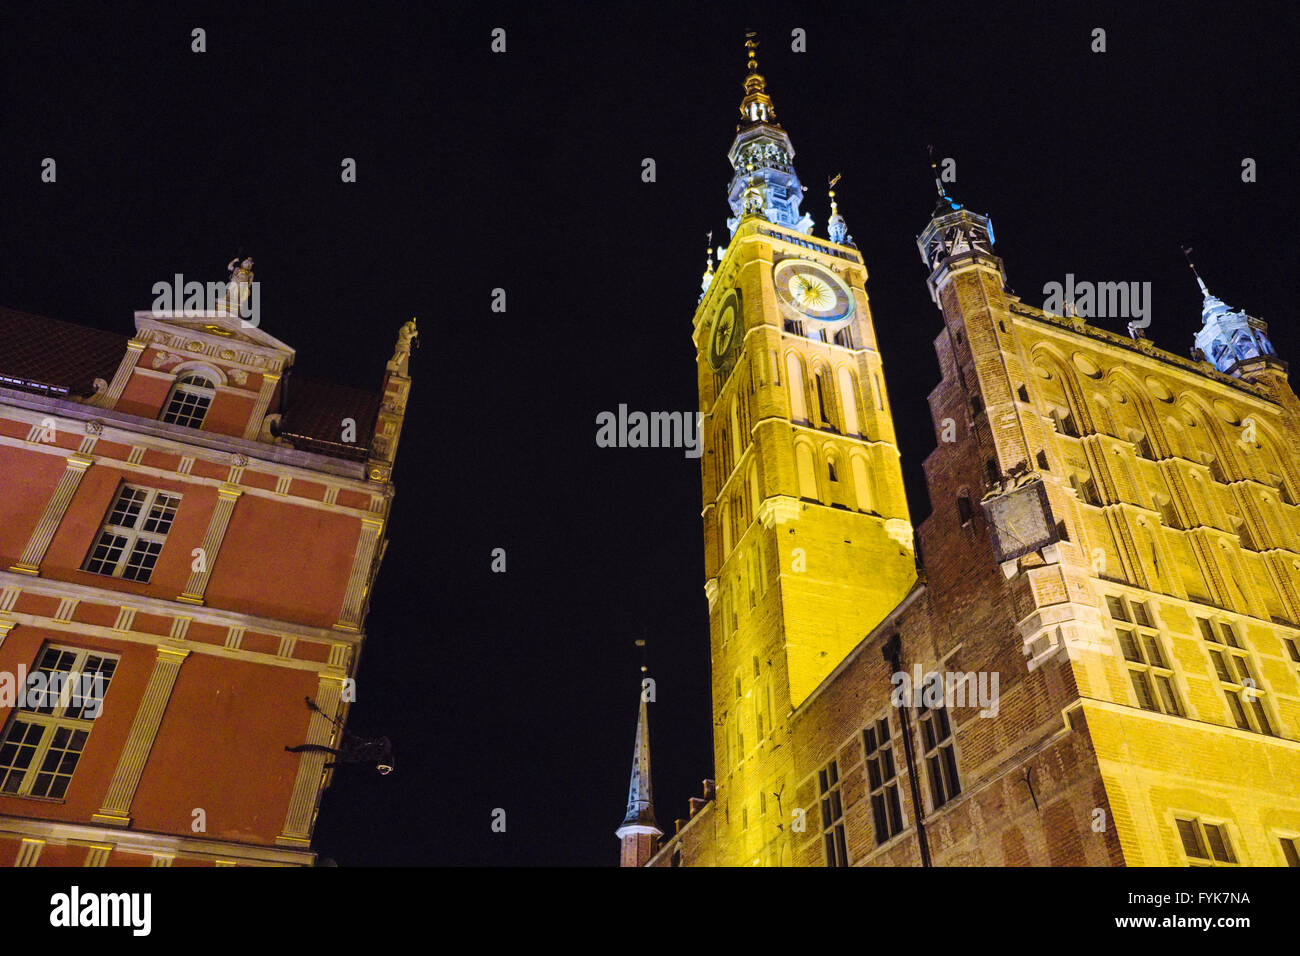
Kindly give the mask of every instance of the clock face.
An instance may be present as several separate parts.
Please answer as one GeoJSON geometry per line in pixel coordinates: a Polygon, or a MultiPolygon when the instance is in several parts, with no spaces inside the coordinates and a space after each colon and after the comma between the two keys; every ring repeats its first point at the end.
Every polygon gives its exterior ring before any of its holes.
{"type": "Polygon", "coordinates": [[[802,316],[825,322],[837,322],[848,318],[853,312],[855,304],[852,292],[845,282],[829,269],[814,262],[797,259],[785,259],[774,266],[774,279],[777,296],[787,306],[802,316]]]}
{"type": "Polygon", "coordinates": [[[741,319],[739,296],[733,289],[727,296],[719,310],[712,329],[709,350],[710,365],[717,371],[722,367],[738,335],[741,319]]]}

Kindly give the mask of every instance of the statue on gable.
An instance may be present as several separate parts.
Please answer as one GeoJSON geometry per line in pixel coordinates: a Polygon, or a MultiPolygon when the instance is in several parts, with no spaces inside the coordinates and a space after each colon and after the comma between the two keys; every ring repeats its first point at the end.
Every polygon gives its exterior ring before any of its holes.
{"type": "Polygon", "coordinates": [[[225,292],[225,311],[232,313],[240,313],[242,307],[249,297],[253,278],[253,261],[250,257],[240,260],[237,256],[228,264],[227,269],[229,276],[225,292]]]}
{"type": "Polygon", "coordinates": [[[414,317],[400,327],[394,354],[386,366],[388,370],[404,377],[409,377],[409,371],[408,366],[410,354],[413,348],[418,348],[416,321],[414,317]]]}

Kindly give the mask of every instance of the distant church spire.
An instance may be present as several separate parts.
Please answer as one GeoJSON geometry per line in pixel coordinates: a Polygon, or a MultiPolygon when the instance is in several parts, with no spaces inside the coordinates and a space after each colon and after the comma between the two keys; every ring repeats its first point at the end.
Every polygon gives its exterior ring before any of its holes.
{"type": "MultiPolygon", "coordinates": [[[[641,664],[643,679],[640,694],[640,704],[626,815],[615,835],[621,840],[621,866],[643,866],[653,855],[657,847],[657,839],[663,835],[655,821],[651,780],[647,699],[645,678],[646,666],[641,664]]],[[[644,647],[644,641],[638,640],[637,645],[644,647]]]]}
{"type": "Polygon", "coordinates": [[[811,232],[814,220],[800,211],[804,190],[791,163],[795,152],[788,136],[777,120],[773,102],[766,90],[765,78],[758,72],[756,33],[746,33],[747,73],[744,83],[744,96],[740,105],[741,120],[728,156],[734,171],[729,188],[729,202],[733,215],[727,222],[733,236],[742,219],[754,216],[807,234],[811,232]]]}
{"type": "Polygon", "coordinates": [[[1191,259],[1192,248],[1184,246],[1183,251],[1203,296],[1202,327],[1195,335],[1195,346],[1218,371],[1240,377],[1264,367],[1280,368],[1282,363],[1277,359],[1264,321],[1241,310],[1233,309],[1209,291],[1191,259]]]}

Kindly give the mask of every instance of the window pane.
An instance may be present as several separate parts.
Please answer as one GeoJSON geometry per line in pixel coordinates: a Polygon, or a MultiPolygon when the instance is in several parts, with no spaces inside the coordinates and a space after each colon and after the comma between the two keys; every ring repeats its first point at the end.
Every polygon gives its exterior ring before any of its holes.
{"type": "Polygon", "coordinates": [[[1235,630],[1232,625],[1226,622],[1222,622],[1220,626],[1226,643],[1230,646],[1239,648],[1241,646],[1238,640],[1235,630]]]}
{"type": "Polygon", "coordinates": [[[1216,861],[1228,863],[1235,862],[1227,837],[1226,830],[1218,825],[1206,824],[1205,829],[1206,835],[1213,857],[1216,861]]]}
{"type": "Polygon", "coordinates": [[[1149,710],[1158,710],[1147,674],[1142,671],[1136,671],[1130,670],[1130,677],[1139,705],[1143,708],[1149,710]]]}
{"type": "Polygon", "coordinates": [[[1123,602],[1120,598],[1113,596],[1107,596],[1106,598],[1110,615],[1114,620],[1119,621],[1129,622],[1130,620],[1123,602]]]}
{"type": "Polygon", "coordinates": [[[1243,708],[1242,704],[1235,692],[1231,691],[1225,691],[1227,699],[1235,721],[1237,725],[1240,729],[1251,730],[1250,723],[1243,708]]]}
{"type": "Polygon", "coordinates": [[[1211,643],[1219,643],[1218,639],[1214,632],[1212,627],[1209,621],[1205,619],[1197,619],[1203,638],[1211,643]]]}
{"type": "Polygon", "coordinates": [[[1264,707],[1261,700],[1256,696],[1251,702],[1251,706],[1255,716],[1259,731],[1270,736],[1274,735],[1264,707]]]}
{"type": "Polygon", "coordinates": [[[1147,661],[1151,665],[1163,668],[1167,666],[1161,652],[1159,642],[1153,635],[1143,635],[1142,642],[1146,651],[1147,661]]]}
{"type": "Polygon", "coordinates": [[[1233,684],[1234,680],[1228,669],[1224,656],[1221,652],[1211,650],[1211,656],[1217,675],[1221,681],[1233,684]]]}
{"type": "Polygon", "coordinates": [[[1119,638],[1123,655],[1126,660],[1140,664],[1144,662],[1141,652],[1136,641],[1133,633],[1126,629],[1117,629],[1117,634],[1119,638]]]}
{"type": "Polygon", "coordinates": [[[1185,852],[1189,857],[1198,858],[1207,858],[1208,856],[1201,838],[1198,825],[1193,821],[1178,819],[1176,822],[1185,852]]]}
{"type": "Polygon", "coordinates": [[[1148,627],[1152,626],[1151,620],[1148,614],[1145,604],[1135,602],[1131,605],[1136,623],[1148,627]]]}
{"type": "Polygon", "coordinates": [[[1176,695],[1171,679],[1165,676],[1157,675],[1155,680],[1166,713],[1182,717],[1183,711],[1176,695]]]}

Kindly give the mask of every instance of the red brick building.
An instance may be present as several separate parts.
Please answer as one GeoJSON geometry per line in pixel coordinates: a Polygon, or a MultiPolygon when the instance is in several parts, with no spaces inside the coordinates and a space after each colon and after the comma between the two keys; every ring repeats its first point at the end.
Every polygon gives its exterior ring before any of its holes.
{"type": "Polygon", "coordinates": [[[326,753],[287,753],[284,747],[308,743],[336,747],[350,700],[370,590],[382,557],[393,490],[390,478],[410,385],[407,362],[416,327],[407,322],[378,392],[364,392],[294,374],[295,350],[222,303],[207,311],[136,312],[132,337],[0,309],[0,865],[312,865],[310,841],[320,796],[330,780],[326,753]],[[53,675],[82,676],[75,693],[24,693],[53,675]]]}

